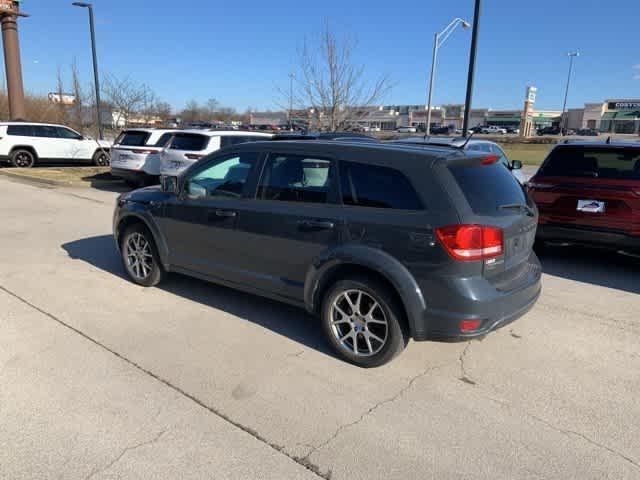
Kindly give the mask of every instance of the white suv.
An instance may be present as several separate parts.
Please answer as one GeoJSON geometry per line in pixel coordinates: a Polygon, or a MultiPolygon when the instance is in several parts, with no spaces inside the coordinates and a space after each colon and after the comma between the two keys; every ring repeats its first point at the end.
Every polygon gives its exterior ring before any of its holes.
{"type": "Polygon", "coordinates": [[[177,131],[166,129],[135,128],[124,130],[113,144],[111,156],[111,174],[116,177],[123,178],[128,184],[139,186],[155,182],[160,175],[160,153],[167,145],[177,131]]]}
{"type": "Polygon", "coordinates": [[[19,122],[2,122],[0,126],[0,161],[10,162],[14,167],[29,168],[39,162],[92,163],[99,166],[109,166],[109,157],[110,143],[106,141],[99,141],[83,135],[63,125],[19,122]]]}
{"type": "Polygon", "coordinates": [[[210,130],[186,130],[175,133],[167,147],[161,152],[161,176],[177,176],[191,165],[204,156],[223,148],[250,141],[268,140],[274,136],[269,134],[253,132],[210,130]]]}

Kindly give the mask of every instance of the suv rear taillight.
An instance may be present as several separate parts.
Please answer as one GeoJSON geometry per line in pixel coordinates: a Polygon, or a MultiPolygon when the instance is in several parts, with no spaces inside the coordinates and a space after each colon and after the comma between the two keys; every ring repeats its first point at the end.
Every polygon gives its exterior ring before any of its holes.
{"type": "Polygon", "coordinates": [[[470,224],[460,224],[436,228],[436,234],[441,243],[452,257],[459,260],[472,261],[496,257],[502,255],[503,251],[503,232],[501,228],[489,226],[470,224]]]}

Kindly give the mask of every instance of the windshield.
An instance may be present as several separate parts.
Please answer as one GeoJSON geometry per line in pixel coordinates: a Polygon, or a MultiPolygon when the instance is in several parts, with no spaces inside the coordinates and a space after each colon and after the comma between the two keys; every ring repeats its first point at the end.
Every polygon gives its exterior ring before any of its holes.
{"type": "Polygon", "coordinates": [[[145,146],[147,141],[151,135],[149,132],[139,131],[123,131],[115,142],[117,144],[125,146],[145,146]]]}

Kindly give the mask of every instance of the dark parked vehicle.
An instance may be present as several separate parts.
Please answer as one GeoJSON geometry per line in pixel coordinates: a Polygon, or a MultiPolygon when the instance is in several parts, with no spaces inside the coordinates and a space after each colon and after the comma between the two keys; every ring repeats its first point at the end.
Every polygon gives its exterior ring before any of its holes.
{"type": "Polygon", "coordinates": [[[583,129],[580,129],[575,133],[579,136],[599,136],[600,134],[598,130],[587,128],[583,129]]]}
{"type": "Polygon", "coordinates": [[[528,183],[528,188],[540,211],[540,224],[538,230],[538,241],[560,244],[579,244],[605,248],[632,254],[640,254],[640,144],[581,141],[561,144],[553,149],[536,174],[528,183]]]}
{"type": "Polygon", "coordinates": [[[146,287],[158,284],[168,272],[179,272],[302,307],[319,316],[330,346],[345,360],[364,367],[383,365],[403,350],[409,339],[463,339],[481,336],[523,315],[539,297],[541,267],[532,249],[537,223],[537,211],[522,187],[494,154],[471,153],[451,146],[415,147],[364,142],[308,141],[272,141],[241,144],[203,158],[178,177],[167,177],[161,187],[150,187],[119,196],[114,215],[114,234],[126,271],[133,281],[146,287]]]}
{"type": "Polygon", "coordinates": [[[438,135],[450,135],[455,132],[455,126],[453,125],[449,125],[445,126],[441,126],[433,127],[431,129],[431,134],[438,135]]]}

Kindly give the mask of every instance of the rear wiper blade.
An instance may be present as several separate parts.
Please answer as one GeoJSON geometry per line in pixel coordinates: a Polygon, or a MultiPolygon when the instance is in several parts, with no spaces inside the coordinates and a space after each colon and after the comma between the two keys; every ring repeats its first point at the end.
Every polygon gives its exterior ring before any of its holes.
{"type": "Polygon", "coordinates": [[[529,206],[525,204],[517,203],[513,203],[511,204],[507,204],[501,205],[497,208],[501,209],[505,209],[514,210],[524,211],[530,216],[534,216],[535,214],[534,210],[529,206]]]}

